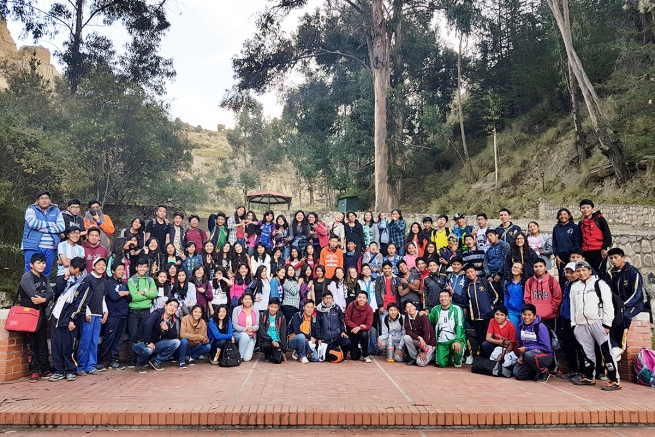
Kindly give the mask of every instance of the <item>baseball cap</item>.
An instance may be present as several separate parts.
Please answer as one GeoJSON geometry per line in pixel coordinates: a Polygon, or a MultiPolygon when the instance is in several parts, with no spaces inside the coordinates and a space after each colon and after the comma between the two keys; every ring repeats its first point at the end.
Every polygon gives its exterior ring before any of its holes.
{"type": "Polygon", "coordinates": [[[586,268],[591,269],[591,265],[588,262],[584,261],[580,261],[575,264],[575,268],[577,269],[582,268],[586,268]]]}
{"type": "Polygon", "coordinates": [[[452,234],[448,236],[448,241],[453,241],[457,242],[458,241],[458,237],[455,235],[452,234]]]}
{"type": "Polygon", "coordinates": [[[574,262],[570,262],[566,264],[565,269],[569,269],[573,271],[577,270],[576,269],[576,263],[574,262]]]}
{"type": "Polygon", "coordinates": [[[454,215],[453,219],[456,220],[460,218],[464,218],[465,216],[463,214],[458,212],[454,215]]]}
{"type": "Polygon", "coordinates": [[[103,257],[99,257],[94,260],[92,265],[94,266],[100,261],[105,261],[103,262],[107,263],[107,259],[103,257]]]}

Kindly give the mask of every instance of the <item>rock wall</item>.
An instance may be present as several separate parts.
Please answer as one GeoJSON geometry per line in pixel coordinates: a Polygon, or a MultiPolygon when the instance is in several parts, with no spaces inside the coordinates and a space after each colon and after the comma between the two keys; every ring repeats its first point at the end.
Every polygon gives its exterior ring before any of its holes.
{"type": "MultiPolygon", "coordinates": [[[[655,206],[641,205],[597,204],[594,209],[601,211],[603,215],[610,225],[614,224],[650,228],[655,228],[655,206]]],[[[559,205],[552,205],[540,200],[539,215],[540,220],[556,220],[557,211],[563,206],[559,205]]],[[[572,213],[576,217],[580,216],[579,208],[578,204],[565,205],[572,213]]]]}

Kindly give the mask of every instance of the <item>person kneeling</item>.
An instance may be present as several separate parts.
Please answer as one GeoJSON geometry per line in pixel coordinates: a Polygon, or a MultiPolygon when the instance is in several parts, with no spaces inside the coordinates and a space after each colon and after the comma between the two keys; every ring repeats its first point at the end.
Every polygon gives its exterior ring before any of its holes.
{"type": "Polygon", "coordinates": [[[404,325],[406,333],[404,337],[404,343],[409,355],[409,361],[405,364],[410,365],[416,364],[421,367],[425,366],[431,361],[434,356],[436,341],[434,331],[426,315],[418,313],[417,309],[413,302],[408,300],[404,302],[406,314],[404,325]]]}
{"type": "Polygon", "coordinates": [[[136,338],[142,339],[133,345],[133,351],[137,356],[136,369],[138,373],[146,373],[146,363],[148,363],[156,370],[163,370],[161,363],[170,357],[180,347],[180,341],[177,337],[177,320],[175,316],[179,306],[179,301],[170,297],[163,308],[152,312],[146,321],[141,332],[137,332],[136,338]],[[152,354],[156,355],[153,359],[149,359],[152,354]]]}
{"type": "Polygon", "coordinates": [[[548,368],[553,362],[553,354],[548,327],[543,323],[541,319],[536,313],[536,307],[532,304],[525,304],[522,308],[522,321],[519,326],[518,347],[519,358],[513,370],[513,374],[517,380],[525,380],[533,378],[538,382],[547,382],[550,374],[548,368]]]}
{"type": "Polygon", "coordinates": [[[435,306],[428,315],[429,322],[436,327],[436,363],[438,367],[446,367],[452,362],[455,367],[461,367],[466,341],[466,336],[464,322],[464,314],[462,308],[456,305],[452,305],[452,297],[449,290],[441,290],[439,297],[440,305],[435,306]]]}
{"type": "Polygon", "coordinates": [[[260,317],[258,337],[261,349],[264,354],[264,361],[277,363],[286,362],[287,340],[287,324],[284,315],[279,311],[280,307],[280,300],[274,297],[269,299],[267,310],[260,317]]]}
{"type": "Polygon", "coordinates": [[[309,362],[308,358],[311,350],[310,344],[313,344],[314,350],[311,354],[312,361],[319,361],[318,343],[320,342],[317,330],[317,317],[314,313],[315,306],[313,299],[308,299],[304,305],[304,311],[295,313],[291,321],[291,332],[289,336],[288,348],[293,349],[292,359],[299,359],[303,365],[309,362]]]}
{"type": "Polygon", "coordinates": [[[369,331],[371,330],[373,321],[373,311],[368,302],[368,296],[367,292],[360,290],[357,294],[356,300],[350,303],[346,309],[345,320],[346,329],[351,343],[350,353],[353,360],[358,361],[362,355],[365,363],[371,363],[371,359],[368,352],[369,340],[369,331]],[[359,346],[361,346],[361,353],[359,346]]]}
{"type": "Polygon", "coordinates": [[[181,322],[179,356],[179,367],[183,369],[187,368],[186,363],[186,357],[189,357],[188,360],[189,365],[194,365],[196,360],[202,356],[209,353],[211,348],[211,344],[208,335],[208,328],[206,323],[203,319],[203,307],[199,305],[195,305],[192,309],[190,314],[185,316],[181,322]]]}

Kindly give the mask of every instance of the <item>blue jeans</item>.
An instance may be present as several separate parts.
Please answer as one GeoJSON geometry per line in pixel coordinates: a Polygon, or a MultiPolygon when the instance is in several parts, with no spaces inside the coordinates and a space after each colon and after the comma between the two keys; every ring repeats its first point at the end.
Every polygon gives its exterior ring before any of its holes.
{"type": "Polygon", "coordinates": [[[171,356],[180,346],[180,340],[176,339],[165,339],[155,343],[155,350],[153,351],[142,341],[134,344],[132,348],[137,356],[137,365],[142,366],[147,363],[151,355],[156,354],[154,361],[159,364],[160,364],[171,356]]]}
{"type": "Polygon", "coordinates": [[[255,345],[255,337],[251,337],[245,332],[234,332],[233,336],[238,344],[239,351],[243,362],[251,361],[255,345]]]}
{"type": "Polygon", "coordinates": [[[181,338],[178,353],[179,351],[179,360],[181,364],[186,358],[188,356],[193,359],[196,359],[200,356],[206,354],[210,351],[211,347],[211,343],[203,344],[199,344],[189,349],[189,342],[187,338],[181,338]]]}
{"type": "Polygon", "coordinates": [[[285,261],[290,258],[290,252],[291,248],[289,246],[285,246],[283,249],[282,259],[285,261]]]}
{"type": "Polygon", "coordinates": [[[306,357],[307,353],[308,345],[307,340],[304,334],[298,334],[291,339],[288,344],[290,349],[296,350],[299,357],[300,358],[306,357]]]}
{"type": "Polygon", "coordinates": [[[39,253],[43,254],[46,258],[46,267],[43,273],[46,277],[49,277],[53,266],[57,249],[50,249],[41,248],[34,250],[28,249],[24,250],[24,272],[27,272],[31,270],[30,264],[31,258],[34,254],[39,253]]]}
{"type": "Polygon", "coordinates": [[[519,324],[521,321],[521,312],[516,311],[508,310],[508,320],[511,321],[515,328],[518,335],[519,324]]]}
{"type": "Polygon", "coordinates": [[[78,365],[77,369],[78,373],[83,371],[88,372],[96,368],[97,362],[98,343],[101,329],[101,317],[93,315],[90,322],[85,321],[82,325],[82,332],[77,353],[77,361],[78,365]]]}

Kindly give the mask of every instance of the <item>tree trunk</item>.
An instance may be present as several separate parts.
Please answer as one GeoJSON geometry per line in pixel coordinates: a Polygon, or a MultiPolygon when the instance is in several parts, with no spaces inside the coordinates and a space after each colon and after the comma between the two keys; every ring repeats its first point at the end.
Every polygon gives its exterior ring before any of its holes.
{"type": "Polygon", "coordinates": [[[384,9],[383,0],[372,0],[371,5],[372,14],[371,35],[371,67],[373,71],[373,80],[375,101],[374,116],[375,121],[374,132],[375,164],[375,191],[376,195],[375,206],[375,211],[390,211],[395,204],[391,196],[392,192],[388,178],[388,161],[389,155],[387,143],[387,95],[390,84],[389,45],[386,30],[386,20],[384,16],[384,9]]]}
{"type": "Polygon", "coordinates": [[[466,139],[462,103],[462,77],[461,72],[462,70],[461,65],[463,45],[464,32],[460,32],[458,58],[457,63],[458,107],[460,129],[463,149],[468,170],[470,183],[475,182],[475,176],[468,150],[466,139]]]}
{"type": "Polygon", "coordinates": [[[578,104],[577,93],[577,82],[571,68],[570,63],[568,66],[568,83],[571,99],[571,103],[572,107],[571,112],[574,128],[574,144],[578,161],[578,165],[581,165],[586,158],[586,149],[584,143],[584,134],[580,120],[580,105],[578,104]]]}
{"type": "Polygon", "coordinates": [[[81,49],[82,41],[83,18],[84,0],[76,0],[76,19],[74,31],[72,35],[71,50],[71,55],[72,61],[68,68],[70,68],[68,72],[71,95],[75,96],[81,79],[82,61],[81,49]]]}
{"type": "MultiPolygon", "coordinates": [[[[629,176],[622,145],[616,137],[606,114],[600,105],[600,101],[592,85],[572,44],[570,25],[564,18],[559,6],[559,0],[546,0],[547,3],[554,15],[565,44],[569,64],[578,82],[595,132],[598,137],[599,149],[609,160],[615,172],[617,181],[625,182],[629,176]]],[[[568,0],[563,0],[563,9],[568,12],[568,0]]]]}
{"type": "MultiPolygon", "coordinates": [[[[394,123],[394,131],[392,136],[394,140],[389,148],[390,159],[397,169],[403,168],[404,161],[404,116],[403,109],[405,101],[405,94],[403,84],[403,72],[404,68],[402,54],[403,37],[402,30],[402,19],[404,0],[394,0],[393,5],[393,13],[392,22],[387,23],[387,36],[390,46],[390,59],[393,65],[393,78],[390,78],[390,86],[394,88],[394,101],[392,107],[392,115],[394,123]]],[[[402,198],[403,187],[402,174],[395,178],[391,178],[389,188],[393,207],[397,207],[399,199],[402,198]]]]}

